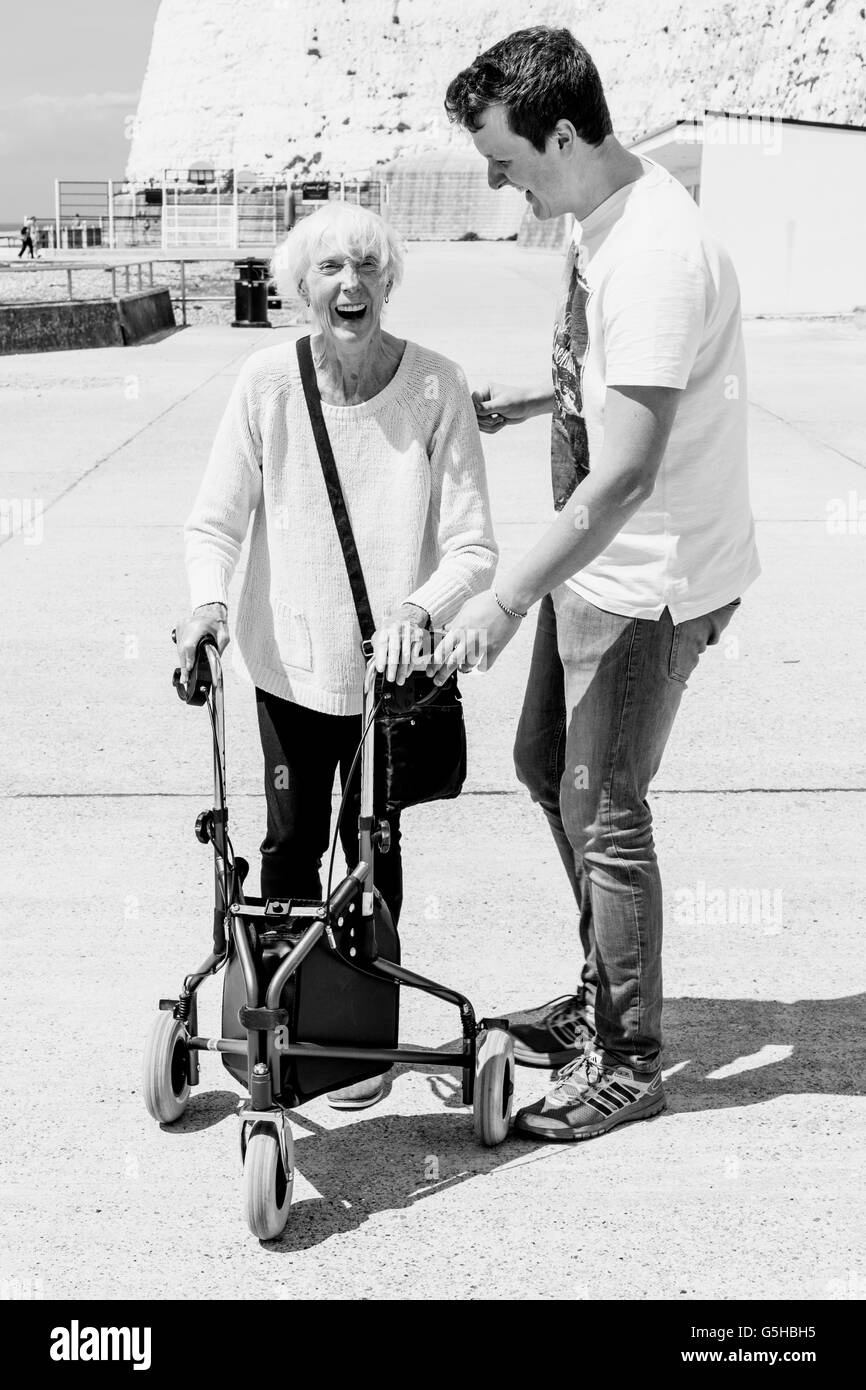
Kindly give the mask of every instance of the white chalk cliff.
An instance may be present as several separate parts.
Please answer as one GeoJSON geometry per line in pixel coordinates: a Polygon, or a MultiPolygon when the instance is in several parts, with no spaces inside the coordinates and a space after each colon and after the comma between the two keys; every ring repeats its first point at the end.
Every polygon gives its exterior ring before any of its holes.
{"type": "Polygon", "coordinates": [[[536,23],[566,24],[590,49],[604,80],[617,133],[628,140],[674,119],[700,116],[705,108],[866,125],[866,10],[858,0],[199,0],[161,0],[126,171],[131,178],[159,177],[164,167],[184,169],[199,161],[234,168],[352,176],[404,154],[417,155],[467,138],[450,128],[441,106],[447,81],[482,49],[512,30],[536,23]]]}

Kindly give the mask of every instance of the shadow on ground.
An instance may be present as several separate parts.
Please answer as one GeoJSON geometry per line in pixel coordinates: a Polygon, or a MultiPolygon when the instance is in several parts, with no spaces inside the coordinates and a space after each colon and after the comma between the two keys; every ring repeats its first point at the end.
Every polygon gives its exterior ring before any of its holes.
{"type": "Polygon", "coordinates": [[[280,1254],[315,1247],[333,1236],[355,1229],[378,1212],[406,1210],[425,1198],[436,1195],[471,1178],[488,1175],[527,1152],[526,1143],[512,1137],[496,1149],[483,1149],[475,1140],[471,1113],[467,1109],[462,1115],[446,1114],[403,1116],[370,1114],[364,1121],[334,1129],[324,1129],[302,1113],[292,1113],[297,1170],[319,1195],[293,1203],[290,1220],[280,1239],[265,1244],[265,1248],[280,1254]]]}
{"type": "Polygon", "coordinates": [[[824,1094],[856,1096],[866,1095],[866,994],[831,999],[803,1000],[787,1003],[772,1000],[678,999],[666,1001],[664,1023],[666,1042],[664,1058],[669,1111],[695,1111],[753,1104],[790,1094],[824,1094]]]}
{"type": "MultiPolygon", "coordinates": [[[[374,1109],[350,1123],[326,1129],[302,1110],[291,1111],[297,1170],[318,1194],[295,1202],[287,1228],[279,1239],[264,1246],[277,1255],[315,1247],[332,1237],[357,1228],[375,1213],[402,1210],[471,1178],[487,1175],[543,1147],[513,1135],[497,1149],[483,1149],[475,1139],[471,1114],[463,1105],[457,1068],[426,1066],[415,1069],[426,1077],[432,1097],[447,1113],[386,1115],[374,1109]]],[[[665,1009],[668,1114],[751,1105],[794,1094],[866,1095],[866,994],[841,998],[793,1002],[693,998],[668,1000],[665,1009]]],[[[198,1092],[182,1120],[164,1130],[179,1135],[194,1133],[229,1118],[238,1105],[237,1092],[198,1092]]],[[[396,1067],[387,1079],[388,1092],[395,1077],[409,1068],[396,1067]]],[[[442,1045],[443,1052],[459,1046],[457,1038],[442,1045]]],[[[537,1071],[541,1091],[549,1074],[537,1071]]]]}
{"type": "Polygon", "coordinates": [[[181,1135],[197,1133],[211,1128],[237,1112],[238,1104],[241,1098],[237,1092],[223,1090],[217,1091],[195,1088],[192,1092],[188,1107],[179,1120],[169,1124],[161,1124],[160,1128],[164,1133],[172,1135],[181,1135]]]}

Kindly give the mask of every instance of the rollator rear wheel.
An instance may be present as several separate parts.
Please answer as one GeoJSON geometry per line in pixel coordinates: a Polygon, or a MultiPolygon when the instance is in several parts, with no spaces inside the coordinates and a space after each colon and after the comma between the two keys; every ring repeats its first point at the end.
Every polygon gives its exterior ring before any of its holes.
{"type": "Polygon", "coordinates": [[[477,1042],[476,1063],[476,1075],[473,1108],[475,1134],[482,1144],[490,1148],[501,1144],[508,1134],[513,1099],[514,1077],[513,1040],[504,1029],[495,1028],[480,1034],[477,1042]]]}
{"type": "Polygon", "coordinates": [[[189,1071],[189,1055],[184,1027],[170,1012],[160,1012],[152,1022],[145,1045],[143,1087],[144,1102],[150,1115],[159,1122],[169,1124],[177,1120],[185,1111],[190,1096],[189,1071]]]}
{"type": "Polygon", "coordinates": [[[243,1199],[245,1216],[250,1230],[260,1241],[279,1237],[287,1222],[292,1196],[294,1173],[293,1142],[289,1126],[285,1127],[289,1172],[285,1170],[279,1139],[274,1125],[269,1123],[255,1123],[246,1144],[243,1175],[243,1199]]]}

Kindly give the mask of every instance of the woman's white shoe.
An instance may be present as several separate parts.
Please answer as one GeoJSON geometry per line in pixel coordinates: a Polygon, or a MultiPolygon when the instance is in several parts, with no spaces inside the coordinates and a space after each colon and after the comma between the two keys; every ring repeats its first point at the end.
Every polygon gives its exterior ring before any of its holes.
{"type": "Polygon", "coordinates": [[[384,1094],[384,1082],[382,1076],[376,1076],[332,1092],[327,1095],[328,1102],[334,1109],[351,1110],[365,1108],[374,1104],[380,1100],[384,1094]]]}

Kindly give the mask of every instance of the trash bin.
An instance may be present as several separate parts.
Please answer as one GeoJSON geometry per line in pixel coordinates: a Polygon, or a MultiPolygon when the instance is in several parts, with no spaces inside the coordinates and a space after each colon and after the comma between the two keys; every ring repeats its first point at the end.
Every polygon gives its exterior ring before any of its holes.
{"type": "Polygon", "coordinates": [[[233,262],[238,273],[235,285],[235,318],[231,326],[266,328],[272,327],[268,318],[268,295],[269,261],[250,257],[233,262]]]}

